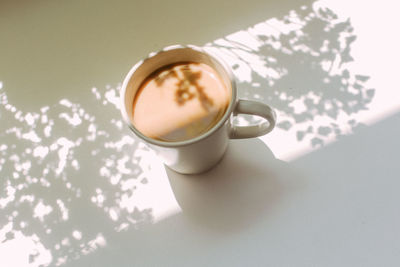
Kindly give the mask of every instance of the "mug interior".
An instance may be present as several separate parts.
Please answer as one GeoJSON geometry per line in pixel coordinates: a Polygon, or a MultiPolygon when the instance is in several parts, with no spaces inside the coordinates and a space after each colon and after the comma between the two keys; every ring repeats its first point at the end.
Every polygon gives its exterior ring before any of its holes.
{"type": "Polygon", "coordinates": [[[152,143],[163,146],[174,146],[187,144],[198,140],[204,138],[221,126],[222,123],[226,121],[231,113],[233,108],[233,103],[236,98],[236,90],[233,78],[229,68],[222,62],[200,48],[193,46],[188,46],[184,47],[180,46],[175,46],[171,47],[168,47],[157,53],[150,54],[149,57],[138,63],[133,67],[126,77],[122,85],[121,98],[123,106],[121,108],[122,114],[131,129],[139,136],[149,142],[152,143]],[[188,140],[172,142],[163,141],[151,138],[144,135],[133,126],[133,104],[136,94],[147,77],[157,70],[165,66],[183,62],[203,63],[212,67],[219,75],[226,88],[231,91],[231,97],[229,105],[221,119],[208,131],[194,138],[188,140]]]}

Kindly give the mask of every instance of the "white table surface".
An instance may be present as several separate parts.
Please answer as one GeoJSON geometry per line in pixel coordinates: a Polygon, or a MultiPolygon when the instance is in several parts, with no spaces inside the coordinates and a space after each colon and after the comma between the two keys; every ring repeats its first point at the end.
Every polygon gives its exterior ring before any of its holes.
{"type": "MultiPolygon", "coordinates": [[[[136,1],[52,0],[22,1],[3,0],[0,7],[0,266],[344,266],[400,266],[400,162],[398,154],[400,146],[400,96],[398,82],[400,6],[396,1],[260,1],[136,1]],[[149,53],[171,44],[190,44],[212,46],[234,69],[241,97],[261,101],[274,107],[278,114],[278,125],[272,133],[260,138],[232,141],[224,160],[208,173],[192,176],[179,175],[165,168],[155,155],[123,126],[118,107],[118,92],[121,81],[132,65],[149,53]]],[[[254,118],[244,117],[238,123],[255,123],[254,118]]]]}

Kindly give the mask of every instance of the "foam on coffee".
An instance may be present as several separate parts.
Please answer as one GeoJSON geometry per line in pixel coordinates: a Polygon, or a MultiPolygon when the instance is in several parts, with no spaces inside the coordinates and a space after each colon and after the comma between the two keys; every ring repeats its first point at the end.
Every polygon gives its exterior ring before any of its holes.
{"type": "Polygon", "coordinates": [[[133,104],[133,124],[141,133],[151,138],[171,142],[187,140],[203,134],[213,127],[222,117],[228,107],[231,97],[231,89],[226,87],[216,71],[208,65],[203,63],[184,62],[163,67],[157,70],[146,79],[140,87],[135,97],[133,104]]]}

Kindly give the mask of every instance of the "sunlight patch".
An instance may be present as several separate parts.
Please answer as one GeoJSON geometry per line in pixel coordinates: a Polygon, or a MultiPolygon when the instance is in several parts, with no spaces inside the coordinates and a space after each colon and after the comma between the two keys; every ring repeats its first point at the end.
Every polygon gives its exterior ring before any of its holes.
{"type": "Polygon", "coordinates": [[[43,222],[44,221],[44,217],[49,214],[53,211],[53,208],[49,205],[44,205],[41,199],[38,204],[35,207],[33,211],[34,214],[33,215],[34,218],[38,218],[39,220],[43,222]]]}
{"type": "Polygon", "coordinates": [[[47,147],[41,146],[36,147],[33,151],[33,155],[34,157],[38,157],[43,159],[48,153],[49,152],[49,148],[47,147]]]}
{"type": "MultiPolygon", "coordinates": [[[[37,235],[27,236],[19,231],[13,231],[13,238],[2,241],[0,248],[0,257],[2,266],[13,267],[31,267],[48,266],[52,261],[52,257],[51,253],[41,242],[37,235]]],[[[0,230],[0,234],[1,233],[4,228],[0,230]]]]}

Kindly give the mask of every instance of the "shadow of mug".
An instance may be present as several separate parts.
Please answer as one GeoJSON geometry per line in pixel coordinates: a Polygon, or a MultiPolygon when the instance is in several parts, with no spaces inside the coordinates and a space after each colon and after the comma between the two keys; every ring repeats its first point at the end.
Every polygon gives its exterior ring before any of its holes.
{"type": "Polygon", "coordinates": [[[194,223],[222,233],[236,231],[246,228],[260,220],[267,215],[271,215],[280,202],[297,183],[300,179],[292,179],[299,174],[287,163],[276,159],[269,148],[260,140],[256,138],[239,140],[231,140],[225,155],[219,164],[209,171],[201,174],[185,175],[177,173],[166,167],[166,172],[176,199],[181,207],[183,214],[194,223]]]}

